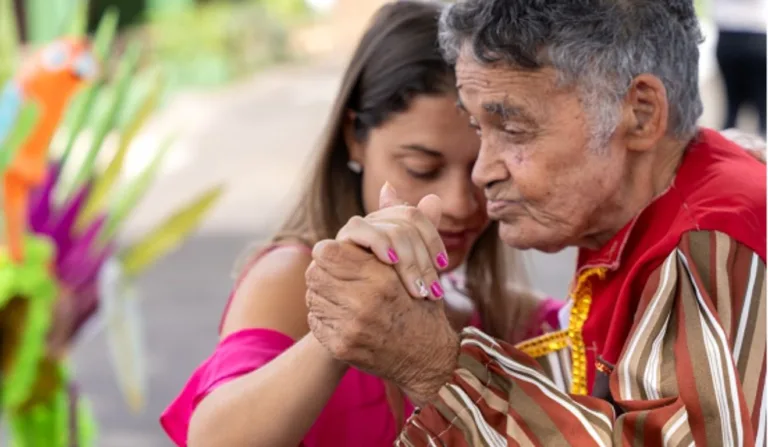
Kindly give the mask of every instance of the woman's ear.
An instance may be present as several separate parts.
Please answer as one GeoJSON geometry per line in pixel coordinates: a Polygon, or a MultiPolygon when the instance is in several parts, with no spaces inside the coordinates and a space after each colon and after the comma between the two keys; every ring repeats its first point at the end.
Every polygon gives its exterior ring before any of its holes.
{"type": "Polygon", "coordinates": [[[358,118],[357,113],[351,110],[348,110],[345,115],[343,126],[343,132],[344,142],[348,151],[349,160],[362,166],[363,158],[363,150],[364,142],[360,140],[358,127],[356,124],[358,118]]]}

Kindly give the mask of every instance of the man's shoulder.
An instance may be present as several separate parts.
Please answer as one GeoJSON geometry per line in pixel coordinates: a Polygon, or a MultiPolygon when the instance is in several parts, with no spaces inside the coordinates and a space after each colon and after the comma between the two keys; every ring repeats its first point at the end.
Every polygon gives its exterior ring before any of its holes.
{"type": "Polygon", "coordinates": [[[735,142],[726,138],[716,131],[704,129],[690,146],[684,159],[674,186],[682,192],[688,205],[703,208],[712,208],[716,206],[765,208],[766,190],[766,165],[757,160],[742,147],[735,142]]]}
{"type": "Polygon", "coordinates": [[[682,166],[675,187],[680,197],[677,224],[687,226],[686,231],[710,231],[724,233],[735,240],[753,248],[766,246],[766,166],[755,159],[741,147],[713,131],[706,131],[690,149],[682,166]]]}

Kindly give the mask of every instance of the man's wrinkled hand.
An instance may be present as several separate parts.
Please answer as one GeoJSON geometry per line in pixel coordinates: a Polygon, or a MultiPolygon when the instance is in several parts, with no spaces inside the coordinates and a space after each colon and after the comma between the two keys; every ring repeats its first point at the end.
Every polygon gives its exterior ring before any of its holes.
{"type": "Polygon", "coordinates": [[[413,300],[392,267],[382,263],[372,254],[350,243],[327,240],[317,244],[313,251],[313,261],[306,273],[307,291],[306,299],[309,312],[308,323],[315,337],[335,358],[397,384],[419,402],[428,402],[449,378],[455,368],[459,347],[457,334],[453,331],[445,315],[442,302],[413,300]]]}

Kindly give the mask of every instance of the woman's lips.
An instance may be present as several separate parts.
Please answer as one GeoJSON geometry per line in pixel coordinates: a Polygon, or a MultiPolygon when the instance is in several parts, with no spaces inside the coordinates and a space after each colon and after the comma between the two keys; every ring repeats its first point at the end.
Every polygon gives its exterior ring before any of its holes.
{"type": "Polygon", "coordinates": [[[475,232],[471,230],[464,230],[457,232],[439,231],[439,233],[445,246],[446,250],[451,251],[460,250],[464,250],[466,249],[471,238],[474,236],[475,232]]]}

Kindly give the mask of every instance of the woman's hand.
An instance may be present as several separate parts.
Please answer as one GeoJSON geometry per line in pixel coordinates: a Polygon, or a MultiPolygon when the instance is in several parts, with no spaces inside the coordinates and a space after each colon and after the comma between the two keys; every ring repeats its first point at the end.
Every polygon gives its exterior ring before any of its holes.
{"type": "Polygon", "coordinates": [[[398,198],[393,188],[387,182],[382,189],[380,197],[380,210],[363,217],[355,216],[339,231],[335,240],[350,242],[370,250],[382,262],[393,266],[412,297],[420,298],[441,299],[444,293],[438,278],[439,272],[448,266],[448,258],[441,238],[436,228],[441,216],[441,201],[436,195],[425,196],[416,207],[410,206],[398,198]]]}

